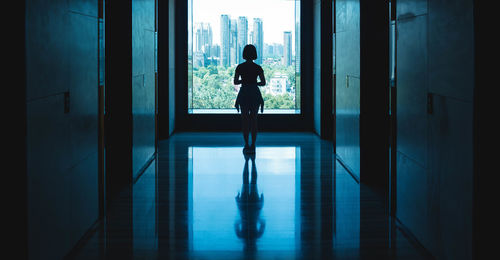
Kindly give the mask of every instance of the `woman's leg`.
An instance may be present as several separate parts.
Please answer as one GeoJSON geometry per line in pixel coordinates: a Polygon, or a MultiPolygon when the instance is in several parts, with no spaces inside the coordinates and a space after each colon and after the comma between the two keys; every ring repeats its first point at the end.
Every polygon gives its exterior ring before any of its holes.
{"type": "Polygon", "coordinates": [[[255,148],[257,136],[257,116],[258,110],[256,109],[251,109],[249,115],[250,127],[252,138],[252,148],[255,148]]]}
{"type": "Polygon", "coordinates": [[[242,106],[241,110],[242,130],[245,143],[245,147],[248,147],[249,145],[248,140],[249,142],[249,109],[247,108],[243,108],[242,106]]]}

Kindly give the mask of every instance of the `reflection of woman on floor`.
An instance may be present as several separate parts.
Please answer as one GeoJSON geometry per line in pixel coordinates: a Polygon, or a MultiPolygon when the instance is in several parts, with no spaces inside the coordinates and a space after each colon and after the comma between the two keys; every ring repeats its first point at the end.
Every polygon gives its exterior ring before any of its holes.
{"type": "Polygon", "coordinates": [[[241,191],[235,198],[239,211],[241,220],[238,220],[235,224],[235,230],[236,234],[239,238],[244,239],[245,245],[245,250],[250,251],[256,251],[256,240],[263,235],[265,228],[265,221],[259,217],[264,201],[263,193],[259,197],[257,185],[257,172],[255,164],[255,155],[249,156],[245,154],[245,164],[243,172],[243,183],[241,191]],[[248,159],[251,158],[252,164],[251,177],[251,181],[249,182],[248,159]]]}
{"type": "Polygon", "coordinates": [[[234,85],[242,84],[239,91],[235,104],[235,106],[238,111],[241,109],[242,128],[245,144],[244,152],[255,153],[255,145],[257,134],[257,114],[260,106],[262,114],[264,107],[264,102],[260,90],[258,86],[265,86],[266,82],[263,70],[261,66],[253,62],[253,60],[257,59],[257,54],[255,46],[251,45],[245,45],[243,52],[243,57],[246,61],[240,64],[236,68],[234,78],[234,85]],[[249,141],[249,131],[251,131],[252,137],[252,143],[249,147],[248,139],[249,141]],[[256,81],[259,76],[260,82],[256,81]]]}

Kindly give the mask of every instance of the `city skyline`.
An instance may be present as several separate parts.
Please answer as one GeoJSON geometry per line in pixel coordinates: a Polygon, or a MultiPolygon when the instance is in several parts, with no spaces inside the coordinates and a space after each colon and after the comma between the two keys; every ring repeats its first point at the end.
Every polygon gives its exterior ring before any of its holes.
{"type": "MultiPolygon", "coordinates": [[[[231,24],[231,21],[238,23],[236,26],[228,26],[234,28],[238,28],[239,20],[240,17],[246,18],[246,44],[252,44],[256,41],[251,37],[254,37],[254,29],[256,24],[261,26],[262,33],[264,33],[264,22],[262,18],[256,17],[252,18],[252,23],[249,22],[251,20],[245,16],[241,16],[237,17],[233,19],[230,15],[226,14],[221,14],[218,19],[227,19],[231,24]],[[252,28],[248,25],[252,24],[252,28]],[[256,23],[256,19],[258,22],[256,23]]],[[[228,30],[222,28],[229,28],[224,26],[226,24],[220,21],[219,26],[220,30],[215,30],[216,26],[212,26],[210,22],[205,21],[201,21],[193,24],[193,37],[194,43],[193,50],[197,50],[196,34],[197,30],[200,25],[208,25],[211,29],[210,33],[212,38],[212,45],[218,45],[222,47],[221,37],[229,37],[222,34],[222,30],[228,30]],[[219,35],[218,38],[214,35],[219,35]],[[217,38],[220,41],[216,41],[217,38]]],[[[263,44],[273,45],[278,44],[284,44],[283,33],[290,32],[292,37],[291,43],[292,45],[292,50],[294,50],[295,31],[291,30],[280,30],[280,41],[268,41],[263,39],[269,38],[267,36],[262,39],[263,44]]],[[[296,52],[292,51],[292,55],[296,52]]],[[[240,30],[236,29],[238,33],[240,30]]]]}
{"type": "MultiPolygon", "coordinates": [[[[268,44],[277,43],[283,43],[283,31],[295,31],[295,2],[283,0],[255,0],[251,1],[221,0],[214,0],[210,1],[202,0],[193,0],[192,4],[193,16],[193,25],[202,22],[211,24],[213,31],[213,43],[221,46],[221,30],[220,18],[221,14],[225,14],[229,15],[230,19],[237,19],[241,16],[247,17],[249,27],[247,31],[253,31],[253,18],[260,18],[264,24],[265,34],[263,42],[268,44]],[[255,8],[260,5],[263,8],[255,8]],[[276,12],[279,12],[279,16],[276,16],[276,12]]],[[[295,34],[294,32],[292,42],[292,49],[294,48],[295,34]]]]}
{"type": "Polygon", "coordinates": [[[263,60],[269,58],[276,59],[280,59],[280,63],[286,66],[292,66],[293,62],[292,31],[283,31],[282,44],[274,43],[270,44],[264,42],[264,23],[260,17],[253,18],[253,23],[245,16],[240,16],[233,19],[227,14],[220,14],[220,45],[213,43],[213,30],[211,24],[205,21],[194,24],[193,28],[194,46],[193,61],[196,67],[211,65],[221,65],[226,67],[244,62],[241,54],[245,45],[252,44],[256,47],[257,53],[257,59],[254,61],[258,64],[263,64],[263,60]]]}

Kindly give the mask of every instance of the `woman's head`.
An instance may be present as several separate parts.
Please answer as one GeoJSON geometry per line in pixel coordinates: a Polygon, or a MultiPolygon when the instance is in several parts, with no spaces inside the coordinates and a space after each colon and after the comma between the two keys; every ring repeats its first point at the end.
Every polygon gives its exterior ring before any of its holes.
{"type": "Polygon", "coordinates": [[[245,46],[243,50],[243,59],[248,60],[253,60],[257,59],[257,53],[256,49],[254,45],[249,44],[245,46]]]}

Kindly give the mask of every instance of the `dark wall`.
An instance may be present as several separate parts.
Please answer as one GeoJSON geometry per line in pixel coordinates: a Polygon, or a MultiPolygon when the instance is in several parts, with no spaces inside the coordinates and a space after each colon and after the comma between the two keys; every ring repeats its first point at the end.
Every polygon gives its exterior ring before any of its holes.
{"type": "Polygon", "coordinates": [[[15,82],[16,87],[5,88],[8,90],[2,94],[9,97],[11,102],[3,104],[8,104],[9,113],[4,113],[4,122],[16,122],[16,124],[8,127],[4,127],[3,134],[9,137],[4,143],[5,147],[10,147],[9,152],[5,160],[12,165],[16,165],[16,169],[15,174],[7,174],[6,182],[10,184],[9,195],[17,199],[13,200],[7,199],[4,207],[9,209],[14,214],[7,214],[4,221],[11,224],[4,232],[5,236],[9,236],[9,245],[16,245],[10,250],[14,253],[17,253],[17,258],[22,259],[28,259],[28,227],[27,188],[26,141],[26,77],[26,55],[25,51],[26,35],[26,1],[16,2],[14,7],[8,7],[14,15],[9,16],[10,21],[17,26],[7,26],[5,33],[13,36],[17,41],[10,41],[5,48],[11,51],[11,55],[15,56],[15,62],[6,67],[6,72],[15,82]]]}
{"type": "Polygon", "coordinates": [[[396,216],[435,257],[443,259],[472,259],[472,251],[473,145],[473,122],[474,59],[473,4],[473,0],[445,1],[406,0],[397,2],[397,105],[398,117],[397,134],[398,138],[397,153],[397,205],[396,216]]]}
{"type": "Polygon", "coordinates": [[[143,166],[148,162],[155,152],[155,49],[155,0],[132,0],[132,97],[133,145],[133,173],[135,178],[143,166]]]}
{"type": "Polygon", "coordinates": [[[170,136],[175,129],[176,107],[176,71],[175,67],[176,61],[176,48],[175,50],[176,42],[175,32],[176,24],[176,0],[168,0],[169,8],[168,13],[169,17],[168,21],[169,23],[168,28],[169,32],[168,33],[169,37],[168,48],[169,55],[168,60],[169,78],[168,87],[169,97],[168,101],[169,107],[169,118],[168,116],[169,126],[168,132],[170,136]]]}
{"type": "Polygon", "coordinates": [[[172,26],[172,30],[174,37],[172,37],[171,48],[175,53],[171,59],[173,67],[172,71],[175,78],[171,82],[175,86],[169,90],[175,96],[175,101],[172,108],[175,116],[171,119],[175,125],[172,127],[171,132],[182,127],[179,126],[189,125],[186,118],[188,107],[188,68],[188,28],[189,24],[188,17],[189,10],[188,9],[189,5],[187,0],[172,0],[171,13],[169,14],[173,14],[174,22],[172,26]]]}
{"type": "MultiPolygon", "coordinates": [[[[359,180],[379,187],[382,191],[387,192],[389,181],[388,177],[389,165],[389,34],[389,1],[346,1],[340,0],[335,2],[336,44],[336,84],[335,88],[336,110],[336,151],[338,158],[347,169],[359,180]]],[[[320,55],[324,57],[324,52],[320,55]]]]}
{"type": "Polygon", "coordinates": [[[97,141],[98,119],[97,115],[98,103],[98,11],[97,0],[77,1],[55,0],[51,1],[35,0],[27,0],[26,5],[26,78],[27,134],[28,236],[29,258],[55,259],[61,258],[70,250],[98,218],[98,169],[97,164],[98,152],[97,141]]]}
{"type": "Polygon", "coordinates": [[[170,129],[170,107],[171,103],[174,99],[171,100],[170,95],[170,80],[171,78],[169,57],[171,57],[171,50],[169,43],[173,35],[169,35],[170,29],[172,22],[169,20],[172,19],[170,12],[169,13],[171,1],[159,1],[157,4],[157,13],[162,15],[157,16],[158,26],[157,30],[158,34],[157,49],[158,83],[157,95],[158,117],[158,122],[157,120],[158,128],[158,137],[160,140],[168,138],[171,134],[170,129]]]}
{"type": "Polygon", "coordinates": [[[300,1],[300,77],[301,103],[302,120],[298,123],[304,126],[299,130],[306,131],[314,131],[314,74],[314,41],[312,40],[314,36],[314,1],[300,1]]]}
{"type": "Polygon", "coordinates": [[[336,129],[336,135],[335,139],[336,147],[336,152],[339,158],[359,180],[360,176],[360,142],[359,138],[360,128],[360,30],[360,0],[338,0],[335,2],[336,42],[336,119],[335,125],[336,129]]]}
{"type": "Polygon", "coordinates": [[[156,97],[155,82],[155,0],[111,1],[106,1],[105,15],[106,37],[106,120],[105,124],[106,132],[106,178],[108,201],[112,201],[114,196],[125,186],[129,185],[140,175],[155,153],[155,101],[156,97]]]}
{"type": "Polygon", "coordinates": [[[158,55],[157,59],[158,63],[158,95],[157,99],[158,105],[158,131],[159,139],[166,139],[172,134],[175,128],[175,110],[176,100],[175,82],[176,78],[175,71],[175,39],[176,41],[175,32],[175,0],[169,0],[167,1],[159,1],[157,8],[159,14],[158,17],[158,55]]]}
{"type": "Polygon", "coordinates": [[[321,0],[315,0],[313,5],[314,19],[313,23],[314,25],[313,29],[314,33],[313,42],[314,63],[313,70],[313,105],[314,131],[319,135],[321,135],[321,85],[321,54],[321,36],[322,38],[321,29],[322,27],[321,22],[321,0]]]}
{"type": "MultiPolygon", "coordinates": [[[[30,258],[57,259],[67,255],[99,217],[98,142],[98,0],[67,1],[63,0],[51,1],[31,0],[26,2],[26,88],[27,134],[28,244],[30,258]]],[[[115,191],[138,175],[155,152],[155,73],[154,62],[155,0],[135,0],[114,2],[106,1],[106,141],[107,189],[115,191]]]]}
{"type": "Polygon", "coordinates": [[[497,214],[491,214],[490,205],[490,200],[496,200],[496,190],[494,187],[496,183],[493,179],[496,174],[490,174],[496,167],[496,153],[492,153],[496,146],[496,142],[492,142],[496,137],[500,131],[498,125],[493,123],[490,118],[496,118],[497,110],[491,109],[497,101],[497,95],[491,95],[490,88],[495,79],[488,76],[497,74],[497,66],[491,66],[492,53],[497,49],[497,41],[491,39],[491,31],[495,30],[496,9],[492,8],[480,1],[474,1],[474,61],[475,65],[474,110],[474,122],[474,196],[473,205],[474,209],[473,222],[473,255],[474,259],[481,259],[486,258],[496,251],[496,241],[488,239],[494,236],[495,230],[489,227],[490,219],[495,219],[497,214]]]}
{"type": "Polygon", "coordinates": [[[379,188],[382,192],[387,193],[389,185],[389,136],[390,132],[389,125],[389,92],[390,88],[389,77],[389,24],[390,20],[389,11],[389,0],[380,1],[364,0],[360,0],[360,7],[360,95],[360,165],[361,181],[365,183],[379,188]]]}
{"type": "Polygon", "coordinates": [[[313,43],[313,60],[314,64],[313,69],[313,119],[314,123],[313,128],[316,133],[323,139],[332,140],[333,136],[333,118],[332,114],[333,100],[333,61],[332,57],[333,45],[333,21],[332,14],[334,1],[323,1],[317,0],[313,2],[313,43]]]}
{"type": "Polygon", "coordinates": [[[333,112],[334,104],[334,83],[335,79],[334,74],[334,58],[333,60],[334,48],[334,0],[321,1],[321,134],[321,138],[333,141],[334,131],[334,110],[333,112]]]}

